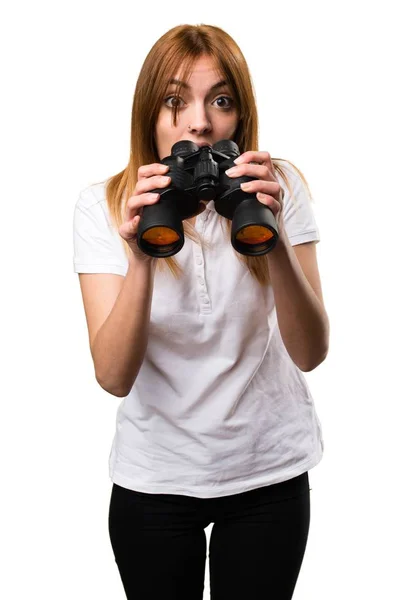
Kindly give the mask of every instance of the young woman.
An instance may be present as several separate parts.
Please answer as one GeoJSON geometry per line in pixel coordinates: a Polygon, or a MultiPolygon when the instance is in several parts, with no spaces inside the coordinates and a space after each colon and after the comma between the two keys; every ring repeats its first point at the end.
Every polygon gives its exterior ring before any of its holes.
{"type": "Polygon", "coordinates": [[[106,181],[82,190],[74,211],[74,268],[79,276],[97,382],[112,395],[123,398],[117,413],[116,432],[109,460],[112,489],[109,513],[109,536],[127,599],[202,600],[207,549],[204,529],[213,522],[209,552],[211,600],[271,598],[285,600],[292,597],[306,547],[310,518],[309,471],[322,459],[323,445],[320,423],[303,372],[313,370],[328,356],[329,322],[323,301],[315,247],[320,238],[305,179],[293,164],[258,150],[257,112],[248,66],[238,46],[225,31],[210,25],[181,25],[170,30],[153,45],[142,66],[134,96],[131,130],[131,152],[127,168],[106,181]],[[184,220],[185,244],[177,254],[168,258],[154,258],[141,251],[135,239],[143,208],[159,201],[150,191],[168,187],[167,167],[159,163],[180,139],[211,146],[222,139],[234,140],[241,154],[230,177],[253,176],[250,191],[276,215],[280,237],[273,251],[261,256],[243,256],[231,246],[231,221],[217,214],[213,200],[200,204],[194,216],[184,220]]]}

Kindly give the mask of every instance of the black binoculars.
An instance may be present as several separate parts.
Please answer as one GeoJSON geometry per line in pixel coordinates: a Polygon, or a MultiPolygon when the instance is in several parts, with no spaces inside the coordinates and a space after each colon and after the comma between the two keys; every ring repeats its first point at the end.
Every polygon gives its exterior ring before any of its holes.
{"type": "Polygon", "coordinates": [[[273,213],[269,207],[258,201],[255,193],[244,192],[240,187],[241,183],[258,179],[248,176],[229,178],[224,172],[234,166],[234,159],[241,154],[236,143],[226,139],[213,144],[201,147],[189,140],[182,140],[174,144],[171,149],[171,155],[164,158],[160,163],[170,166],[166,175],[172,177],[169,187],[151,190],[151,193],[160,193],[160,199],[153,205],[144,206],[137,230],[137,242],[140,249],[146,254],[153,257],[169,257],[180,251],[184,244],[184,233],[182,221],[191,217],[197,213],[200,200],[207,201],[214,200],[214,206],[217,213],[232,221],[231,242],[234,249],[244,255],[256,256],[265,254],[272,250],[278,241],[278,227],[273,213]]]}

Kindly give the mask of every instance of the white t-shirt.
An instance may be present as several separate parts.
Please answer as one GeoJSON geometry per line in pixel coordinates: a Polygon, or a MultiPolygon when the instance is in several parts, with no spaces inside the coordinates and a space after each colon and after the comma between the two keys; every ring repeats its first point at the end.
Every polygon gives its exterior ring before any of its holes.
{"type": "MultiPolygon", "coordinates": [[[[204,212],[196,217],[195,229],[213,245],[209,250],[185,237],[185,245],[175,256],[185,274],[178,280],[169,272],[155,271],[148,343],[143,363],[131,390],[118,407],[115,433],[109,459],[109,472],[112,482],[126,488],[147,493],[178,494],[204,498],[227,496],[291,479],[314,467],[321,460],[324,448],[321,427],[304,374],[292,361],[283,343],[277,321],[272,286],[262,287],[235,254],[227,232],[211,200],[204,212]]],[[[74,272],[79,273],[113,273],[126,276],[128,261],[118,233],[112,228],[105,197],[105,183],[90,186],[81,192],[74,211],[74,272]]],[[[292,245],[320,239],[311,200],[298,174],[286,163],[297,200],[294,205],[284,181],[276,174],[285,192],[283,214],[287,235],[292,245]]]]}

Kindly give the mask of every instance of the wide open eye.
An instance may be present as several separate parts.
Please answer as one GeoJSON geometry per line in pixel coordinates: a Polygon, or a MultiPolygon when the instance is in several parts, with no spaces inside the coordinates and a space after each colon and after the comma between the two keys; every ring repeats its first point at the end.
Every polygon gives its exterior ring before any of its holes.
{"type": "Polygon", "coordinates": [[[180,98],[178,98],[178,102],[176,103],[173,102],[171,100],[175,99],[176,101],[176,96],[174,95],[170,96],[168,96],[168,97],[164,99],[164,103],[170,108],[175,108],[178,103],[178,107],[182,101],[183,102],[184,101],[180,98]],[[172,102],[168,102],[169,101],[170,101],[172,102]]]}
{"type": "Polygon", "coordinates": [[[220,96],[214,101],[216,102],[219,100],[227,100],[229,104],[226,106],[219,106],[218,104],[218,107],[224,110],[228,110],[231,108],[232,108],[233,103],[233,99],[227,96],[220,96]]]}
{"type": "MultiPolygon", "coordinates": [[[[164,101],[165,105],[170,108],[175,108],[176,106],[180,107],[182,102],[185,104],[183,100],[179,97],[177,101],[176,95],[172,95],[165,98],[164,101]]],[[[228,105],[224,106],[217,104],[217,107],[223,110],[228,110],[232,108],[233,104],[233,98],[226,96],[220,96],[214,100],[214,104],[221,100],[224,102],[227,101],[228,105]]]]}

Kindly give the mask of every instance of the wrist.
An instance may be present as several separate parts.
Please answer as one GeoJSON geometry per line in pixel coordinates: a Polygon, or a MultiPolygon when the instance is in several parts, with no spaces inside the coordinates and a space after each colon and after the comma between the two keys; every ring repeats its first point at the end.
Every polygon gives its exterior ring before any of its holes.
{"type": "Polygon", "coordinates": [[[276,252],[278,254],[282,252],[285,252],[289,246],[291,246],[290,242],[287,235],[286,231],[284,227],[280,227],[279,230],[278,240],[275,246],[271,252],[270,254],[272,254],[276,252]]]}
{"type": "Polygon", "coordinates": [[[288,239],[286,232],[280,228],[279,231],[279,238],[276,244],[272,250],[266,255],[268,259],[269,267],[272,270],[269,272],[273,273],[276,268],[279,271],[287,265],[290,259],[290,256],[292,251],[292,247],[288,239]]]}
{"type": "Polygon", "coordinates": [[[156,257],[152,257],[146,254],[141,254],[140,251],[136,253],[132,251],[130,254],[129,261],[131,265],[137,268],[144,268],[155,269],[158,260],[156,257]]]}

